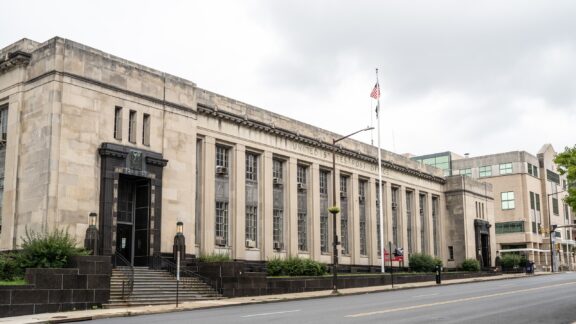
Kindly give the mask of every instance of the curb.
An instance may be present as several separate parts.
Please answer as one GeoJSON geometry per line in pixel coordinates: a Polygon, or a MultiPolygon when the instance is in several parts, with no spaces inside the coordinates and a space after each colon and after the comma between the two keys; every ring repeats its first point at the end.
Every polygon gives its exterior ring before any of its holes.
{"type": "MultiPolygon", "coordinates": [[[[140,309],[142,310],[132,310],[128,309],[122,312],[90,315],[74,317],[74,315],[66,318],[52,318],[44,320],[39,320],[31,323],[44,323],[48,324],[57,323],[65,323],[103,319],[109,318],[126,317],[163,314],[167,313],[189,311],[228,307],[253,304],[260,304],[275,303],[289,301],[299,301],[313,299],[350,296],[392,291],[455,285],[470,283],[515,279],[530,277],[524,274],[514,274],[514,275],[475,278],[464,281],[456,282],[451,282],[447,281],[441,284],[436,284],[433,282],[427,282],[423,286],[416,283],[401,284],[397,287],[383,286],[374,286],[379,287],[372,290],[366,291],[339,292],[338,294],[331,294],[306,296],[280,297],[284,295],[269,295],[272,296],[280,296],[277,298],[273,297],[269,299],[257,300],[253,299],[251,300],[241,301],[218,305],[196,305],[184,306],[180,308],[176,308],[152,310],[140,309]]],[[[534,276],[548,275],[551,273],[539,273],[534,276]]],[[[232,302],[234,298],[224,299],[232,302]]],[[[241,298],[251,298],[249,297],[238,297],[241,298]]],[[[357,288],[347,288],[351,290],[357,288]]],[[[256,298],[260,296],[252,296],[256,298]]]]}

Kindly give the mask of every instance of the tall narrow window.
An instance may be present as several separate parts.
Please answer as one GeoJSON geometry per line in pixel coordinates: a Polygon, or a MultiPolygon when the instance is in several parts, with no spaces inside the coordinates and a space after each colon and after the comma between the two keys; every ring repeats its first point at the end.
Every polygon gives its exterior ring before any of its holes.
{"type": "Polygon", "coordinates": [[[420,253],[426,253],[427,251],[426,246],[426,230],[427,226],[426,225],[426,220],[425,216],[426,212],[426,195],[424,194],[420,194],[419,197],[419,204],[420,210],[419,208],[420,220],[420,231],[421,249],[420,253]]]}
{"type": "Polygon", "coordinates": [[[201,218],[203,214],[202,211],[202,191],[200,188],[202,181],[203,177],[203,173],[201,172],[203,159],[202,158],[203,149],[203,145],[202,139],[197,139],[196,144],[196,166],[195,175],[196,173],[195,181],[196,185],[195,196],[195,244],[200,244],[202,235],[202,220],[201,218]]]}
{"type": "Polygon", "coordinates": [[[395,247],[401,247],[399,246],[398,237],[398,191],[399,191],[397,187],[393,187],[391,191],[392,199],[392,242],[395,247]]]}
{"type": "Polygon", "coordinates": [[[134,143],[136,143],[136,125],[137,127],[136,121],[137,115],[136,111],[130,110],[129,115],[129,139],[128,137],[129,142],[134,143]]]}
{"type": "Polygon", "coordinates": [[[8,105],[3,105],[5,106],[0,107],[0,142],[1,142],[5,143],[7,139],[7,133],[8,113],[8,105]]]}
{"type": "Polygon", "coordinates": [[[219,246],[228,246],[229,234],[229,178],[227,175],[227,168],[229,161],[229,148],[221,145],[216,145],[216,166],[215,189],[216,210],[215,217],[215,244],[219,246]]]}
{"type": "Polygon", "coordinates": [[[298,243],[298,247],[299,251],[308,251],[308,216],[307,212],[308,202],[307,190],[306,190],[308,167],[301,165],[297,165],[297,181],[299,185],[297,206],[298,210],[297,217],[298,243]]]}
{"type": "Polygon", "coordinates": [[[413,251],[413,245],[412,238],[413,234],[412,229],[413,225],[413,208],[412,204],[413,200],[413,192],[411,191],[407,191],[406,194],[406,209],[407,225],[406,223],[407,231],[407,251],[410,255],[413,251]]]}
{"type": "Polygon", "coordinates": [[[340,176],[340,205],[341,209],[340,213],[341,219],[340,223],[341,229],[341,238],[342,254],[349,254],[349,222],[348,203],[347,199],[348,195],[348,176],[340,176]]]}
{"type": "Polygon", "coordinates": [[[358,184],[359,196],[359,219],[360,241],[360,255],[367,255],[367,231],[366,210],[366,206],[365,202],[366,198],[366,194],[367,180],[359,180],[358,184]]]}
{"type": "Polygon", "coordinates": [[[122,140],[122,107],[116,106],[115,109],[114,128],[114,138],[118,140],[122,140]]]}
{"type": "Polygon", "coordinates": [[[273,228],[273,248],[278,251],[283,250],[284,240],[284,213],[283,215],[284,207],[284,192],[283,181],[284,177],[283,170],[283,160],[274,159],[273,162],[273,228]]]}
{"type": "Polygon", "coordinates": [[[320,196],[320,237],[321,253],[329,253],[329,234],[328,197],[328,186],[329,172],[325,170],[320,170],[319,186],[320,196]]]}
{"type": "Polygon", "coordinates": [[[216,222],[215,227],[216,241],[216,245],[221,246],[226,246],[228,241],[228,202],[216,202],[216,222]]]}
{"type": "MultiPolygon", "coordinates": [[[[433,239],[433,243],[434,255],[438,257],[439,255],[439,237],[438,228],[439,230],[438,221],[438,215],[439,207],[438,209],[439,201],[438,197],[433,196],[432,199],[432,221],[433,239]]],[[[480,204],[478,204],[478,208],[480,208],[480,204]]]]}
{"type": "Polygon", "coordinates": [[[143,118],[142,137],[142,144],[148,146],[150,145],[150,115],[148,114],[143,114],[143,118]]]}
{"type": "Polygon", "coordinates": [[[246,179],[245,190],[246,217],[245,220],[245,229],[246,247],[251,248],[257,248],[258,218],[258,203],[259,199],[258,180],[258,156],[253,153],[246,153],[245,174],[246,179]]]}
{"type": "Polygon", "coordinates": [[[380,203],[381,195],[381,186],[377,181],[376,186],[376,191],[375,189],[376,197],[376,235],[377,239],[378,255],[381,255],[382,246],[381,229],[382,223],[381,225],[380,212],[380,203]]]}

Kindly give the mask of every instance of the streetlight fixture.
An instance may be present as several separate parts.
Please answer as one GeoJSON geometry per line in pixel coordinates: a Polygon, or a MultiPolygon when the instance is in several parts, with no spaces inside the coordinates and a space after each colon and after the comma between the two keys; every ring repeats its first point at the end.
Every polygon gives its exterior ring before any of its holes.
{"type": "Polygon", "coordinates": [[[98,238],[99,234],[96,226],[97,220],[97,213],[91,212],[89,215],[89,225],[86,231],[85,239],[84,244],[85,249],[91,251],[91,255],[98,255],[98,238]]]}
{"type": "Polygon", "coordinates": [[[329,212],[332,213],[333,225],[333,267],[332,271],[333,273],[333,277],[332,281],[333,289],[332,294],[338,294],[337,285],[337,278],[338,256],[338,252],[337,248],[339,243],[337,233],[336,227],[337,221],[337,215],[340,210],[337,206],[336,201],[337,196],[336,193],[336,154],[337,148],[336,143],[347,138],[352,136],[358,133],[374,129],[374,127],[367,127],[357,131],[345,136],[335,139],[333,139],[332,144],[333,151],[332,176],[332,190],[333,206],[329,208],[329,212]]]}

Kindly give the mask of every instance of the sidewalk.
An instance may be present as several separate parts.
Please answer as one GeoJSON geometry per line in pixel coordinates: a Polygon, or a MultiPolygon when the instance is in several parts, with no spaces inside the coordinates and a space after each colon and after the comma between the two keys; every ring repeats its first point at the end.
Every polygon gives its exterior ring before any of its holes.
{"type": "MultiPolygon", "coordinates": [[[[185,302],[181,304],[176,308],[174,304],[168,305],[163,305],[143,306],[109,309],[100,309],[53,313],[48,313],[2,318],[0,318],[0,323],[59,323],[79,321],[116,317],[120,317],[166,313],[178,311],[187,311],[191,310],[259,303],[264,303],[293,300],[299,300],[315,298],[321,298],[333,296],[330,290],[325,291],[321,291],[275,295],[230,298],[226,299],[185,302]]],[[[389,286],[379,286],[356,288],[343,289],[339,290],[339,295],[350,295],[406,289],[434,286],[437,286],[433,280],[428,282],[410,283],[394,285],[393,289],[389,286]]],[[[526,277],[526,274],[504,274],[498,276],[448,280],[443,280],[442,285],[448,285],[475,282],[510,279],[526,277]]],[[[550,273],[537,273],[534,275],[545,275],[550,273]]]]}

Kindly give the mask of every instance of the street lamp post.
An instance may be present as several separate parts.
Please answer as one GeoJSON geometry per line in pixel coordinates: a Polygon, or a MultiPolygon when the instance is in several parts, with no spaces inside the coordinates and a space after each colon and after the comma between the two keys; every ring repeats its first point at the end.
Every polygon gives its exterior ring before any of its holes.
{"type": "Polygon", "coordinates": [[[337,221],[337,215],[340,210],[337,206],[336,201],[337,197],[336,192],[336,152],[337,150],[336,143],[354,135],[358,133],[374,129],[374,127],[366,127],[366,128],[359,130],[348,135],[337,139],[333,139],[332,146],[333,146],[332,177],[332,188],[333,206],[329,210],[330,213],[332,213],[333,225],[333,270],[332,268],[333,276],[332,283],[333,289],[332,294],[338,294],[337,285],[337,278],[338,256],[338,252],[337,248],[339,243],[337,233],[336,227],[337,221]]]}

